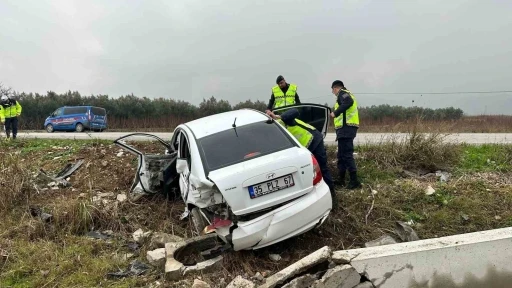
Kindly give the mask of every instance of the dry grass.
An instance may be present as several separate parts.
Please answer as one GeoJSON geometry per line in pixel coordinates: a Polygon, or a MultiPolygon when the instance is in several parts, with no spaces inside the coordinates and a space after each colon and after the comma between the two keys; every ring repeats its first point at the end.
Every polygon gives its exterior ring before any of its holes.
{"type": "MultiPolygon", "coordinates": [[[[107,192],[122,193],[128,190],[133,179],[136,161],[132,155],[117,157],[118,148],[107,142],[88,141],[84,142],[72,141],[31,140],[10,144],[0,144],[0,209],[0,248],[9,254],[8,260],[0,263],[0,287],[123,287],[146,286],[159,281],[163,287],[190,287],[194,278],[188,278],[179,283],[164,281],[162,268],[151,270],[147,275],[118,280],[107,278],[105,273],[126,268],[131,260],[123,260],[116,256],[131,252],[126,246],[135,230],[139,228],[190,238],[192,229],[189,222],[178,220],[184,208],[182,201],[168,201],[162,196],[149,197],[140,203],[117,203],[114,196],[105,204],[91,201],[92,196],[107,192]],[[51,172],[58,171],[67,162],[82,158],[86,163],[69,179],[74,187],[55,190],[37,190],[32,186],[33,174],[40,167],[51,172]],[[112,230],[114,235],[109,241],[84,238],[84,233],[93,230],[112,230]],[[38,207],[55,217],[50,224],[30,215],[29,207],[38,207]]],[[[201,277],[214,287],[222,287],[237,275],[253,276],[256,272],[272,274],[282,269],[298,259],[325,245],[338,249],[361,247],[367,242],[389,232],[396,220],[415,221],[414,227],[421,239],[510,226],[512,222],[512,150],[510,146],[488,145],[475,147],[447,145],[442,142],[442,135],[434,136],[413,133],[407,141],[398,140],[386,145],[357,147],[357,161],[364,188],[356,191],[338,190],[341,210],[332,214],[320,229],[260,250],[227,253],[221,270],[201,277]],[[453,174],[449,183],[441,183],[435,178],[405,177],[399,172],[403,169],[435,169],[448,168],[453,174]],[[284,259],[276,263],[267,258],[270,253],[279,253],[284,259]],[[426,196],[424,191],[429,184],[437,190],[434,195],[426,196]],[[378,193],[371,198],[371,189],[378,193]]],[[[152,248],[145,242],[135,257],[145,262],[145,252],[152,248]]],[[[329,149],[331,169],[335,172],[335,149],[329,149]]],[[[157,152],[162,148],[146,142],[146,149],[157,152]]]]}

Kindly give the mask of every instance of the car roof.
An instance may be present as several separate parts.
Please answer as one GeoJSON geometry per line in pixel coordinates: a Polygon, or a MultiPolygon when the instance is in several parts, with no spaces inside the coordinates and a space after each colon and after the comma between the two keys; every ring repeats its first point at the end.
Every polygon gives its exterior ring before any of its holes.
{"type": "Polygon", "coordinates": [[[221,113],[197,119],[186,123],[186,125],[194,134],[197,139],[233,128],[232,125],[235,121],[236,117],[236,126],[239,127],[258,122],[265,121],[270,118],[263,113],[255,110],[247,109],[238,110],[221,113]]]}

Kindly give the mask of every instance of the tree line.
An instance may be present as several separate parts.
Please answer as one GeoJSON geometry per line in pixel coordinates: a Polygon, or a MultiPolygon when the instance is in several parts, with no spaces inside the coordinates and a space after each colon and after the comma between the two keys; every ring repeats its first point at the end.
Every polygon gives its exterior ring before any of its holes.
{"type": "MultiPolygon", "coordinates": [[[[20,125],[22,129],[42,129],[45,119],[56,109],[63,106],[71,106],[86,105],[102,107],[107,110],[109,129],[159,128],[167,128],[172,129],[180,123],[206,116],[242,108],[249,108],[264,111],[267,106],[266,102],[247,100],[232,106],[227,100],[218,100],[213,96],[204,100],[197,106],[186,101],[163,98],[138,97],[132,94],[114,98],[104,95],[97,95],[85,96],[76,91],[59,94],[49,90],[46,95],[35,93],[17,93],[16,97],[23,107],[22,119],[20,125]]],[[[367,119],[375,121],[384,121],[388,119],[403,121],[420,117],[426,120],[455,120],[461,118],[464,114],[462,110],[453,107],[437,109],[382,105],[367,107],[359,107],[361,122],[367,119]]]]}

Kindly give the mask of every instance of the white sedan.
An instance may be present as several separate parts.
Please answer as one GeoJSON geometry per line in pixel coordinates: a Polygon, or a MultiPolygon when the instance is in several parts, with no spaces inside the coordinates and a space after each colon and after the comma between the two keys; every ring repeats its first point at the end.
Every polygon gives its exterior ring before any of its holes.
{"type": "MultiPolygon", "coordinates": [[[[332,198],[328,187],[323,180],[318,164],[309,150],[304,147],[282,126],[263,113],[255,110],[243,109],[202,118],[177,126],[170,144],[151,134],[168,149],[166,155],[147,155],[126,144],[123,139],[133,134],[116,139],[115,143],[139,156],[139,168],[131,192],[142,195],[164,191],[171,195],[174,186],[185,203],[183,218],[191,216],[198,233],[215,233],[234,250],[256,249],[268,246],[303,233],[322,224],[328,216],[332,207],[332,198]]],[[[298,106],[304,119],[322,131],[325,135],[327,128],[328,108],[320,105],[304,104],[298,106]]]]}

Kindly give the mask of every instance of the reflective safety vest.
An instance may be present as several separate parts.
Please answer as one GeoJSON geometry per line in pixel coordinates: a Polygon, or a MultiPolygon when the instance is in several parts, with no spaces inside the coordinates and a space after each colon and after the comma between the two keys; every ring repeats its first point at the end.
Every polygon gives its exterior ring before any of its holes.
{"type": "Polygon", "coordinates": [[[14,100],[8,100],[11,101],[9,105],[5,106],[0,104],[0,118],[2,122],[7,118],[11,118],[16,117],[20,115],[22,111],[22,108],[18,101],[14,100]]]}
{"type": "Polygon", "coordinates": [[[294,84],[289,84],[288,90],[287,90],[286,94],[282,91],[280,87],[277,85],[272,88],[272,92],[275,98],[274,107],[274,108],[278,108],[284,106],[291,105],[295,104],[295,99],[297,88],[298,87],[294,84]]]}
{"type": "MultiPolygon", "coordinates": [[[[359,118],[356,98],[355,98],[353,94],[348,90],[341,89],[339,93],[340,93],[344,92],[349,94],[349,95],[353,100],[354,101],[352,106],[343,113],[341,113],[338,117],[334,118],[334,123],[335,129],[341,128],[344,125],[343,120],[344,115],[346,115],[346,122],[347,126],[350,126],[359,127],[359,118]]],[[[333,109],[337,110],[339,106],[338,102],[337,100],[333,109]]]]}
{"type": "Polygon", "coordinates": [[[292,126],[289,126],[284,123],[285,122],[280,119],[276,120],[282,125],[299,141],[301,145],[307,148],[309,147],[309,146],[312,142],[314,137],[312,133],[310,131],[316,130],[314,129],[316,128],[298,119],[295,119],[296,125],[292,126]]]}

